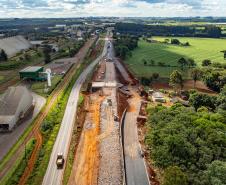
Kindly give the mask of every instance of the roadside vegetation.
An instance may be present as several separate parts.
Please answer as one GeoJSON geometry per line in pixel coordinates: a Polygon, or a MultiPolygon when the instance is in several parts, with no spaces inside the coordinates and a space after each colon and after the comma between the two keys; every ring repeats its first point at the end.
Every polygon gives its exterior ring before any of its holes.
{"type": "Polygon", "coordinates": [[[27,144],[26,142],[26,147],[24,146],[25,147],[24,151],[20,157],[17,160],[14,166],[6,176],[1,180],[0,184],[3,185],[14,185],[18,184],[18,182],[24,171],[27,165],[28,160],[29,160],[33,149],[35,145],[36,141],[35,139],[31,139],[27,144]]]}
{"type": "Polygon", "coordinates": [[[164,170],[163,185],[175,184],[211,185],[222,185],[225,183],[226,163],[225,164],[226,158],[225,152],[226,144],[226,138],[225,134],[226,130],[226,121],[225,117],[226,113],[226,85],[221,91],[218,97],[201,94],[191,91],[189,100],[191,107],[185,107],[180,104],[175,104],[170,109],[159,105],[155,107],[150,107],[147,109],[148,115],[148,120],[147,124],[148,130],[145,141],[151,158],[154,160],[154,165],[164,170]]]}
{"type": "MultiPolygon", "coordinates": [[[[96,55],[93,55],[93,49],[90,49],[85,58],[83,63],[80,64],[77,68],[75,74],[74,74],[72,79],[64,90],[59,96],[57,100],[45,119],[42,124],[40,130],[43,136],[43,141],[42,146],[37,159],[33,170],[26,183],[27,184],[33,185],[37,185],[41,184],[42,181],[46,171],[54,144],[56,138],[59,130],[62,119],[63,119],[64,113],[69,96],[75,82],[86,66],[90,64],[90,63],[96,55]]],[[[79,100],[82,101],[82,99],[79,100]]]]}

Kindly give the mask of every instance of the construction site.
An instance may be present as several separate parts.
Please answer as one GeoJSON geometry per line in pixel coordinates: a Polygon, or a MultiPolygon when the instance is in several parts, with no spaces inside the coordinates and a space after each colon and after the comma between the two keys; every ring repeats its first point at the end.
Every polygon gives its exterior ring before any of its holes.
{"type": "MultiPolygon", "coordinates": [[[[139,87],[138,82],[128,70],[122,61],[115,57],[112,35],[110,31],[104,40],[105,44],[102,53],[98,58],[95,54],[91,59],[93,60],[78,77],[74,84],[70,93],[58,133],[54,141],[52,150],[51,150],[44,177],[36,177],[35,179],[44,185],[50,184],[55,185],[62,184],[67,166],[69,162],[68,158],[70,145],[74,148],[72,166],[66,183],[70,185],[106,185],[137,184],[148,185],[151,178],[145,156],[144,148],[139,144],[143,142],[144,138],[138,137],[139,133],[139,125],[144,123],[147,119],[145,114],[146,102],[146,96],[143,96],[143,89],[139,87]],[[67,164],[62,163],[62,170],[60,170],[56,164],[56,158],[59,154],[60,150],[63,161],[67,164]],[[77,110],[78,101],[81,88],[84,99],[81,109],[77,110]],[[73,129],[77,135],[74,139],[73,135],[73,129]]],[[[29,178],[32,173],[31,169],[35,169],[36,161],[39,157],[38,154],[42,147],[44,137],[40,130],[42,124],[58,97],[67,86],[72,79],[75,72],[81,65],[93,43],[97,44],[99,40],[91,39],[81,50],[75,57],[71,58],[57,60],[43,67],[38,66],[34,67],[28,67],[20,71],[20,79],[40,79],[40,74],[49,68],[53,74],[62,75],[63,77],[60,83],[56,87],[51,95],[52,97],[48,103],[44,108],[41,115],[36,118],[32,132],[26,136],[25,141],[35,138],[36,144],[27,163],[27,166],[19,179],[19,184],[24,184],[28,181],[33,181],[29,178]]],[[[7,153],[32,120],[29,120],[21,129],[17,129],[7,136],[14,138],[1,154],[1,158],[7,153]]],[[[23,146],[21,145],[10,160],[5,165],[4,170],[0,172],[0,177],[6,175],[17,159],[17,155],[21,154],[23,150],[23,146]]],[[[27,112],[32,106],[32,95],[28,94],[31,98],[25,106],[23,113],[19,105],[15,115],[19,118],[27,112]]],[[[8,123],[0,127],[4,129],[12,129],[16,123],[12,124],[8,123]]],[[[45,99],[39,107],[38,111],[34,111],[33,120],[45,103],[45,99]]],[[[0,142],[0,146],[5,146],[5,136],[0,142]]],[[[4,96],[10,100],[10,95],[4,96]]]]}
{"type": "MultiPolygon", "coordinates": [[[[68,184],[71,185],[104,185],[109,184],[113,185],[132,184],[132,180],[143,182],[144,185],[149,184],[149,178],[147,174],[146,164],[145,161],[141,155],[142,152],[139,143],[137,127],[137,119],[141,111],[142,98],[137,91],[137,82],[124,66],[114,55],[113,44],[111,40],[107,42],[107,53],[101,60],[96,67],[93,73],[90,84],[86,90],[85,96],[84,109],[85,115],[84,122],[79,124],[82,129],[78,145],[77,145],[72,169],[68,184]],[[136,171],[136,166],[139,166],[138,171],[136,171]],[[128,134],[126,138],[124,134],[128,134]],[[134,178],[139,177],[139,179],[134,178]]],[[[76,116],[81,117],[80,113],[76,116]]],[[[145,116],[141,117],[145,120],[145,116]]]]}

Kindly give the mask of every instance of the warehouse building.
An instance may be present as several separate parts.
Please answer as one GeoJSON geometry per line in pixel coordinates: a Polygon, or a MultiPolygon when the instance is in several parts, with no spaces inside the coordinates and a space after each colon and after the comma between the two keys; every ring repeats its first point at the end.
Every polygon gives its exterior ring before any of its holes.
{"type": "Polygon", "coordinates": [[[44,74],[43,76],[44,68],[45,67],[37,66],[29,66],[25,68],[19,72],[20,75],[20,79],[25,79],[39,81],[46,80],[46,76],[44,74]]]}
{"type": "Polygon", "coordinates": [[[0,39],[0,50],[2,49],[7,53],[8,57],[12,57],[14,56],[19,52],[23,52],[21,51],[27,50],[32,47],[31,43],[22,36],[18,35],[19,36],[10,37],[2,39],[0,39]]]}
{"type": "Polygon", "coordinates": [[[30,112],[33,108],[33,97],[26,87],[22,86],[18,86],[14,87],[9,87],[0,99],[0,131],[10,131],[15,127],[19,120],[24,118],[26,114],[30,112]]]}

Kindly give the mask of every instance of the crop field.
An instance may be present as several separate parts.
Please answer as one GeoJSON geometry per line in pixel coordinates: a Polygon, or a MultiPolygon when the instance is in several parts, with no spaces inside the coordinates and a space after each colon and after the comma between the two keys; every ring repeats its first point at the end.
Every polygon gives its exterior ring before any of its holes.
{"type": "MultiPolygon", "coordinates": [[[[143,76],[150,77],[153,72],[157,72],[161,75],[159,77],[168,78],[172,71],[179,68],[177,62],[181,57],[190,58],[194,59],[197,65],[201,67],[201,62],[205,59],[209,59],[215,62],[226,63],[223,55],[222,50],[226,50],[226,39],[221,39],[199,38],[190,38],[184,37],[179,39],[181,43],[189,42],[191,46],[180,46],[168,44],[160,43],[149,43],[143,40],[139,40],[139,46],[132,53],[132,57],[128,57],[125,62],[126,62],[131,71],[135,73],[139,77],[143,76]],[[153,60],[155,64],[154,66],[149,65],[151,60],[153,60]],[[163,63],[167,66],[159,66],[158,64],[159,62],[163,63]],[[147,62],[147,65],[144,65],[144,58],[147,62]]],[[[168,39],[172,39],[169,37],[153,37],[153,40],[163,41],[167,38],[168,39]]],[[[185,70],[184,73],[185,78],[189,78],[189,70],[185,70]]]]}

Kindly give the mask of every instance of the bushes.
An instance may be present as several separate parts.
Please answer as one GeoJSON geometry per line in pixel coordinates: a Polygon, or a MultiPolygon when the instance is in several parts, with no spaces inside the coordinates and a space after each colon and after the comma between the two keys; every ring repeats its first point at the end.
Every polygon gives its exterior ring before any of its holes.
{"type": "MultiPolygon", "coordinates": [[[[13,167],[13,172],[9,175],[11,176],[6,176],[6,178],[1,181],[1,184],[4,185],[14,185],[18,184],[19,181],[27,165],[28,160],[29,160],[31,155],[36,142],[36,140],[35,139],[31,139],[26,145],[26,151],[24,151],[23,155],[20,157],[19,158],[15,165],[17,166],[14,169],[13,167]]],[[[8,175],[10,173],[9,171],[8,175]]]]}

